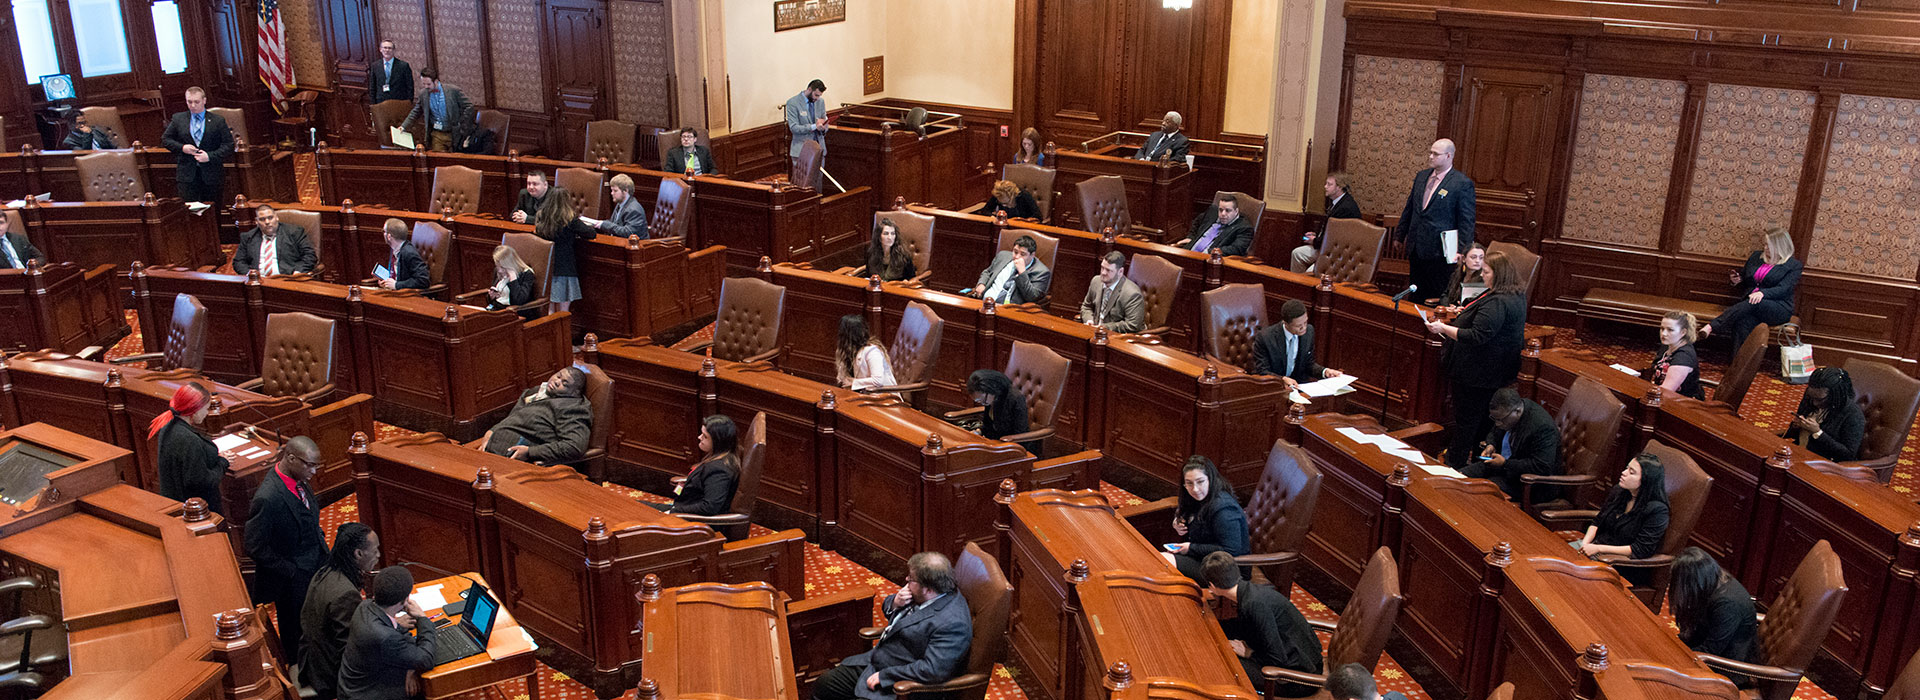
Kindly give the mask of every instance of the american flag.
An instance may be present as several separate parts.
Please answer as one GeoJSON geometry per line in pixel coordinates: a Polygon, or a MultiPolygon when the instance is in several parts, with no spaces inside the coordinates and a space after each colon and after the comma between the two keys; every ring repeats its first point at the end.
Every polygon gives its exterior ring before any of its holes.
{"type": "Polygon", "coordinates": [[[259,4],[258,35],[259,72],[261,80],[268,88],[276,111],[280,110],[281,102],[285,99],[286,89],[293,86],[294,76],[288,60],[285,39],[285,28],[278,6],[279,0],[262,0],[259,4]]]}

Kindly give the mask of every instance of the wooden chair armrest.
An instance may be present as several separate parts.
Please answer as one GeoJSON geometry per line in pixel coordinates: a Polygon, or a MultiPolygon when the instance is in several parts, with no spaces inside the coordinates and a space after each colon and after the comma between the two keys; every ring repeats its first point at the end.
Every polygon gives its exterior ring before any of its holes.
{"type": "Polygon", "coordinates": [[[707,349],[713,345],[713,341],[710,339],[689,344],[685,343],[674,345],[673,349],[679,350],[692,353],[699,353],[707,349]]]}
{"type": "Polygon", "coordinates": [[[480,437],[463,444],[463,446],[473,449],[484,451],[485,445],[485,437],[480,437]]]}
{"type": "Polygon", "coordinates": [[[863,265],[852,267],[842,267],[832,271],[836,274],[863,278],[867,278],[867,267],[863,265]]]}
{"type": "Polygon", "coordinates": [[[927,389],[930,385],[930,381],[922,381],[905,384],[875,387],[869,387],[858,391],[864,394],[873,394],[917,391],[927,389]]]}
{"type": "Polygon", "coordinates": [[[688,521],[712,525],[743,525],[749,522],[748,517],[743,514],[731,513],[711,515],[700,515],[676,513],[669,513],[675,517],[688,521]]]}
{"type": "Polygon", "coordinates": [[[775,348],[743,359],[741,363],[746,364],[761,362],[770,362],[779,357],[780,353],[780,348],[775,348]]]}
{"type": "MultiPolygon", "coordinates": [[[[491,290],[484,289],[456,295],[453,298],[455,303],[470,303],[469,300],[480,299],[485,299],[486,294],[491,290]]],[[[479,306],[484,304],[475,304],[479,306]]]]}
{"type": "Polygon", "coordinates": [[[983,200],[959,211],[959,213],[966,214],[973,214],[985,208],[986,204],[983,200]]]}
{"type": "Polygon", "coordinates": [[[878,640],[884,630],[884,627],[864,627],[859,630],[859,635],[862,639],[873,640],[878,640]]]}
{"type": "Polygon", "coordinates": [[[1309,619],[1308,622],[1310,627],[1316,631],[1329,633],[1330,634],[1337,630],[1337,622],[1309,619]]]}
{"type": "Polygon", "coordinates": [[[106,360],[109,364],[122,365],[164,359],[164,353],[145,353],[117,358],[111,358],[106,360]]]}
{"type": "Polygon", "coordinates": [[[1233,561],[1240,566],[1264,566],[1296,562],[1301,558],[1298,552],[1286,551],[1271,553],[1260,553],[1234,556],[1233,561]]]}
{"type": "Polygon", "coordinates": [[[236,388],[252,391],[257,390],[264,385],[264,378],[254,378],[240,384],[236,385],[236,388]]]}
{"type": "Polygon", "coordinates": [[[1518,476],[1523,484],[1534,484],[1576,486],[1591,484],[1597,481],[1597,477],[1588,475],[1552,475],[1522,474],[1518,476]]]}
{"type": "Polygon", "coordinates": [[[1324,687],[1326,680],[1326,676],[1319,674],[1312,674],[1279,667],[1266,666],[1261,668],[1261,677],[1269,687],[1284,682],[1294,683],[1316,687],[1324,687]]]}
{"type": "Polygon", "coordinates": [[[1643,559],[1636,559],[1619,555],[1602,554],[1595,559],[1618,568],[1654,569],[1670,567],[1675,558],[1671,555],[1659,554],[1643,559]]]}
{"type": "Polygon", "coordinates": [[[1170,332],[1170,326],[1160,326],[1146,329],[1134,334],[1137,335],[1142,335],[1163,336],[1170,332]]]}
{"type": "Polygon", "coordinates": [[[1437,423],[1427,422],[1387,433],[1389,436],[1399,440],[1404,441],[1421,436],[1441,432],[1445,428],[1437,423]]]}
{"type": "Polygon", "coordinates": [[[1564,521],[1591,520],[1599,515],[1597,510],[1566,509],[1567,510],[1545,510],[1539,511],[1538,516],[1543,520],[1564,521]]]}
{"type": "Polygon", "coordinates": [[[515,313],[519,313],[531,311],[540,311],[545,309],[549,304],[551,300],[547,297],[539,297],[528,302],[511,308],[515,313]]]}
{"type": "Polygon", "coordinates": [[[1170,511],[1178,506],[1178,496],[1173,496],[1153,501],[1149,501],[1134,505],[1127,506],[1117,509],[1117,513],[1124,519],[1131,519],[1135,517],[1166,511],[1170,511]]]}
{"type": "Polygon", "coordinates": [[[1781,667],[1742,662],[1706,653],[1695,653],[1696,658],[1704,664],[1717,670],[1728,671],[1761,679],[1785,682],[1796,682],[1803,677],[1805,671],[1798,671],[1781,667]]]}
{"type": "Polygon", "coordinates": [[[931,270],[924,270],[918,272],[911,280],[924,285],[934,272],[931,270]]]}
{"type": "Polygon", "coordinates": [[[1055,435],[1055,428],[1050,427],[1004,436],[1000,439],[1005,442],[1020,443],[1041,440],[1055,435]]]}
{"type": "Polygon", "coordinates": [[[955,420],[963,418],[968,418],[984,414],[985,407],[975,406],[946,413],[942,417],[948,420],[955,420]]]}
{"type": "Polygon", "coordinates": [[[311,405],[319,405],[336,390],[336,383],[330,382],[322,386],[300,396],[302,401],[311,405]]]}
{"type": "Polygon", "coordinates": [[[987,673],[968,673],[938,684],[924,684],[913,681],[896,681],[892,687],[894,697],[899,698],[919,694],[939,694],[943,695],[956,694],[966,689],[986,686],[991,678],[987,673]]]}
{"type": "Polygon", "coordinates": [[[1893,467],[1898,463],[1898,452],[1878,458],[1865,460],[1859,460],[1837,463],[1845,467],[1856,468],[1862,468],[1876,471],[1893,467]]]}

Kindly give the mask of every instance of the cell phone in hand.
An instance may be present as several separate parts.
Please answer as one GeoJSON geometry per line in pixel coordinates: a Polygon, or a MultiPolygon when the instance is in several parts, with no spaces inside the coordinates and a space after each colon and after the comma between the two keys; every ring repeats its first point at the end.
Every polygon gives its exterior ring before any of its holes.
{"type": "Polygon", "coordinates": [[[1162,546],[1168,553],[1179,553],[1178,549],[1179,545],[1178,543],[1169,543],[1162,546]]]}

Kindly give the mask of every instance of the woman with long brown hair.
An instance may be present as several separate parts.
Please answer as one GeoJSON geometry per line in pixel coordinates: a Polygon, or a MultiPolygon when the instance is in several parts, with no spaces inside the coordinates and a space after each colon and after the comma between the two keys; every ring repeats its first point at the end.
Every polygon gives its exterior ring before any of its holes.
{"type": "Polygon", "coordinates": [[[882,219],[875,225],[866,255],[866,274],[870,276],[878,275],[883,281],[899,281],[913,278],[917,273],[912,257],[899,233],[897,224],[892,219],[882,219]]]}
{"type": "Polygon", "coordinates": [[[1043,149],[1045,142],[1037,128],[1029,127],[1023,130],[1020,143],[1017,150],[1009,162],[1019,164],[1030,164],[1042,167],[1048,167],[1047,159],[1043,149]]]}
{"type": "Polygon", "coordinates": [[[849,314],[841,317],[836,350],[836,371],[839,385],[859,392],[875,387],[891,386],[896,383],[886,350],[878,339],[873,337],[863,316],[856,314],[849,314]]]}
{"type": "Polygon", "coordinates": [[[554,187],[541,205],[534,218],[535,234],[554,243],[550,271],[551,280],[549,297],[556,311],[568,311],[572,301],[582,298],[582,291],[579,282],[576,242],[595,238],[597,230],[580,219],[566,190],[554,187]]]}

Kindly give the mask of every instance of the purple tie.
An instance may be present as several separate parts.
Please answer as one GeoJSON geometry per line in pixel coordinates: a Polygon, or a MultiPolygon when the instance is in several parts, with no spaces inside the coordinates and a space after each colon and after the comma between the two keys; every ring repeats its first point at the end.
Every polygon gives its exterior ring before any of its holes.
{"type": "Polygon", "coordinates": [[[1212,242],[1214,241],[1221,229],[1221,224],[1217,222],[1208,230],[1208,232],[1196,242],[1192,250],[1199,252],[1207,252],[1212,242]]]}

